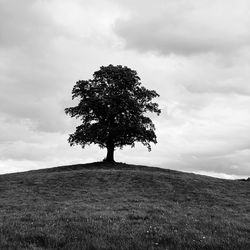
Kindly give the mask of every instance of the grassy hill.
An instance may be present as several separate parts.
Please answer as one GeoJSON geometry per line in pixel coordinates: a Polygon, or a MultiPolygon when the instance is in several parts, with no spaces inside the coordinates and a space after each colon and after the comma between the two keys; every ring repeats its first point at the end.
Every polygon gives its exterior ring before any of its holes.
{"type": "Polygon", "coordinates": [[[93,250],[98,249],[107,250],[140,249],[144,250],[153,249],[250,249],[250,181],[226,180],[169,170],[122,164],[93,163],[89,164],[68,166],[49,169],[4,175],[0,175],[0,249],[84,249],[93,250]]]}

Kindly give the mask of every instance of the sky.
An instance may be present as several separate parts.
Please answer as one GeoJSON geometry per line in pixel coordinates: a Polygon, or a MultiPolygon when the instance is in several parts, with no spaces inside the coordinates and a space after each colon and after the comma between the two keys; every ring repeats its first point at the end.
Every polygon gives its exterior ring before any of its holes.
{"type": "Polygon", "coordinates": [[[94,144],[83,149],[79,146],[70,147],[67,141],[68,135],[74,132],[76,126],[79,122],[65,115],[64,108],[76,105],[71,99],[71,92],[76,81],[90,79],[99,68],[110,64],[127,66],[137,71],[143,86],[157,91],[161,96],[154,101],[159,103],[162,113],[159,117],[155,115],[151,117],[156,126],[157,144],[152,146],[151,152],[138,143],[135,148],[126,147],[122,150],[115,150],[115,159],[119,162],[147,165],[232,179],[250,177],[250,1],[246,0],[159,0],[155,1],[133,0],[0,0],[0,174],[103,160],[107,152],[94,144]]]}

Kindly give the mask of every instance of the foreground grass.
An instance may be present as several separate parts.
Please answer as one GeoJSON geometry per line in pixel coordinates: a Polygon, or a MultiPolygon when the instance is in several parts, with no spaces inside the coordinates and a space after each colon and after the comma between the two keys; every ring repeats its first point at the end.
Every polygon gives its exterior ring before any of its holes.
{"type": "Polygon", "coordinates": [[[107,250],[140,249],[144,250],[153,249],[250,249],[250,182],[225,180],[167,170],[121,164],[112,165],[101,163],[70,166],[31,172],[5,175],[0,175],[0,249],[84,249],[93,250],[98,249],[107,250]]]}

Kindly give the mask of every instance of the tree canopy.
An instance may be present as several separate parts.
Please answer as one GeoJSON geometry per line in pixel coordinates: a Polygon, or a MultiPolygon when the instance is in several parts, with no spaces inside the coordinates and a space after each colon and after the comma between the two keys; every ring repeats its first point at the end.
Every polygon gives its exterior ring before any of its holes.
{"type": "Polygon", "coordinates": [[[71,146],[77,144],[81,145],[83,148],[87,145],[93,143],[98,145],[102,148],[107,147],[107,153],[106,161],[110,162],[114,161],[114,151],[116,147],[121,148],[126,145],[134,146],[136,141],[140,142],[151,150],[150,142],[157,143],[155,132],[155,127],[151,119],[144,114],[147,112],[152,112],[158,115],[161,113],[157,103],[151,101],[152,99],[159,96],[154,90],[149,90],[142,86],[136,71],[125,66],[117,65],[101,66],[100,69],[93,74],[93,79],[77,81],[72,91],[72,99],[78,98],[79,102],[77,106],[71,107],[65,109],[66,114],[81,119],[81,124],[76,127],[76,131],[70,135],[68,140],[71,146]]]}

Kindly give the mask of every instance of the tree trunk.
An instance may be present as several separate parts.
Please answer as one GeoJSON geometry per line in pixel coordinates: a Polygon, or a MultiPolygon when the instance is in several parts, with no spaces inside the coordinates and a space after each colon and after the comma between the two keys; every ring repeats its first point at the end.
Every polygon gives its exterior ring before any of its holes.
{"type": "Polygon", "coordinates": [[[115,143],[111,142],[107,144],[107,155],[105,161],[108,162],[114,162],[114,144],[115,143]]]}

